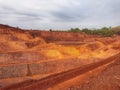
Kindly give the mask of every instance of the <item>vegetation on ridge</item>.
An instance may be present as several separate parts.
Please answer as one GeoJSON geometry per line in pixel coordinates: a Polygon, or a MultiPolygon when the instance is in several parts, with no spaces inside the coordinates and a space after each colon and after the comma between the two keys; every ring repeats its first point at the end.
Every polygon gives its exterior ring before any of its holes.
{"type": "Polygon", "coordinates": [[[82,29],[76,28],[72,28],[69,30],[67,31],[72,32],[83,32],[87,34],[98,35],[108,37],[110,37],[117,34],[120,34],[120,30],[116,29],[114,30],[113,28],[109,27],[110,28],[106,27],[104,27],[100,29],[90,29],[86,28],[82,29]]]}

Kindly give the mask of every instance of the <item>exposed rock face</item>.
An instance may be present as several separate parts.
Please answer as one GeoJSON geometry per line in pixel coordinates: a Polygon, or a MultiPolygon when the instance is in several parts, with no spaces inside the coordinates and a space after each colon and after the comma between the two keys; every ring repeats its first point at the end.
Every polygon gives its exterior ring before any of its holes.
{"type": "Polygon", "coordinates": [[[22,62],[30,62],[48,59],[59,59],[67,57],[77,57],[82,59],[85,58],[89,59],[92,58],[102,58],[105,56],[109,56],[118,51],[119,51],[120,47],[120,38],[119,36],[113,37],[101,37],[97,36],[87,35],[83,33],[78,33],[64,32],[46,31],[28,30],[24,30],[17,28],[12,27],[4,25],[0,25],[0,53],[1,51],[0,60],[1,65],[4,61],[10,63],[10,62],[14,63],[18,61],[22,60],[22,62]],[[64,43],[74,41],[73,44],[76,42],[84,42],[84,44],[75,46],[75,45],[70,46],[58,45],[54,44],[58,41],[62,41],[64,43]],[[45,43],[47,42],[52,42],[50,43],[45,43]],[[5,53],[8,52],[10,53],[5,53]],[[7,57],[2,57],[5,56],[7,57]],[[13,62],[12,60],[13,58],[13,62]],[[52,43],[53,42],[55,43],[52,43]]]}
{"type": "Polygon", "coordinates": [[[119,36],[111,37],[101,37],[97,36],[87,35],[83,33],[73,33],[67,32],[39,31],[23,30],[18,28],[14,28],[9,26],[3,25],[0,24],[0,79],[6,78],[21,77],[31,76],[40,74],[41,75],[52,73],[56,73],[65,71],[73,69],[76,67],[90,63],[96,62],[103,59],[107,58],[116,54],[120,51],[120,38],[119,36]],[[69,42],[72,44],[70,45],[62,45],[55,43],[59,41],[65,43],[69,42]],[[79,44],[75,44],[73,43],[78,43],[79,44]],[[82,43],[82,44],[79,43],[83,42],[82,43]]]}
{"type": "Polygon", "coordinates": [[[7,65],[9,66],[4,66],[0,67],[0,79],[7,78],[18,77],[27,76],[27,65],[7,65]]]}
{"type": "Polygon", "coordinates": [[[36,31],[30,30],[32,31],[28,31],[33,35],[36,36],[41,37],[47,42],[61,41],[84,41],[85,38],[93,38],[98,36],[89,35],[83,34],[85,33],[81,33],[67,32],[63,32],[49,31],[42,31],[34,30],[36,31]]]}

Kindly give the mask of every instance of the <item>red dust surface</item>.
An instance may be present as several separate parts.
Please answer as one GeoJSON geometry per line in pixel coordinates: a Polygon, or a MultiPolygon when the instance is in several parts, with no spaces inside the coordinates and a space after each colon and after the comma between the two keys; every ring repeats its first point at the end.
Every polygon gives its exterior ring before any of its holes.
{"type": "MultiPolygon", "coordinates": [[[[0,84],[1,88],[3,88],[26,81],[30,81],[31,82],[37,79],[38,80],[43,79],[43,77],[47,77],[56,74],[65,72],[79,68],[83,66],[83,67],[89,64],[92,64],[103,61],[118,54],[120,51],[120,36],[106,37],[102,37],[94,35],[90,35],[83,33],[64,32],[54,31],[50,31],[30,30],[24,30],[19,28],[15,28],[10,26],[0,24],[0,84]]],[[[104,71],[97,77],[101,77],[100,78],[90,79],[90,83],[88,84],[84,84],[78,88],[81,90],[86,90],[87,86],[89,86],[91,90],[103,90],[102,87],[106,88],[105,90],[113,90],[111,85],[112,85],[112,81],[111,83],[108,79],[114,77],[113,73],[117,73],[117,71],[119,73],[117,65],[118,64],[114,64],[117,68],[113,67],[112,71],[111,71],[110,67],[104,71]],[[108,89],[105,85],[106,83],[110,83],[108,84],[107,84],[109,88],[108,89]],[[102,89],[96,89],[100,84],[100,88],[102,89]],[[109,73],[112,76],[107,77],[109,73]],[[105,80],[101,80],[101,78],[105,78],[105,80]],[[94,84],[97,86],[92,86],[90,85],[94,84]],[[102,84],[102,81],[104,81],[105,84],[102,84]],[[98,82],[96,81],[99,81],[100,80],[99,84],[98,82]],[[95,84],[98,83],[98,85],[95,84]]],[[[118,73],[117,76],[115,76],[115,78],[119,78],[118,73]]],[[[114,84],[117,85],[114,82],[115,79],[113,79],[113,85],[114,84]]],[[[118,90],[119,85],[118,88],[114,87],[118,90]]],[[[24,84],[27,85],[29,84],[24,84]]]]}

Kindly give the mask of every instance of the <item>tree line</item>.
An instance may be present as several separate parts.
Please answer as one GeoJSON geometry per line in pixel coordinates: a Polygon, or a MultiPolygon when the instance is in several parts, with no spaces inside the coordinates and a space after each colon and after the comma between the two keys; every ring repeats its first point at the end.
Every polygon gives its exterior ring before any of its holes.
{"type": "Polygon", "coordinates": [[[86,28],[82,29],[76,28],[72,28],[69,30],[67,31],[70,32],[83,32],[87,34],[98,35],[108,37],[110,37],[117,34],[120,34],[120,30],[119,32],[117,32],[113,30],[112,29],[111,27],[107,28],[109,27],[104,27],[100,29],[90,29],[86,28]]]}

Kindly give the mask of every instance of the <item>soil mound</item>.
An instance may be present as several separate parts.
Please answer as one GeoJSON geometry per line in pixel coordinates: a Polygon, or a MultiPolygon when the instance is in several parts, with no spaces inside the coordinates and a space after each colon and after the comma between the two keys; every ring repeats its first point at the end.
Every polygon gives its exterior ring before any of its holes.
{"type": "Polygon", "coordinates": [[[0,25],[0,50],[1,52],[8,51],[23,50],[27,50],[25,49],[31,48],[37,45],[45,44],[45,42],[42,38],[38,37],[36,37],[32,36],[29,32],[19,29],[10,27],[8,26],[0,25]]]}

